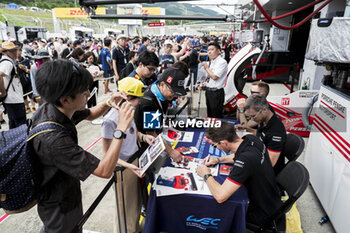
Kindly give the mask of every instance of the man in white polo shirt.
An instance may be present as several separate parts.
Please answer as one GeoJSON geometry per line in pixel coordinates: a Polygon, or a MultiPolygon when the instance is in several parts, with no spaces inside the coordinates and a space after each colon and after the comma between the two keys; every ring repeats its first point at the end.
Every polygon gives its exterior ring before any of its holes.
{"type": "Polygon", "coordinates": [[[20,47],[18,47],[12,42],[3,42],[0,51],[3,55],[0,61],[0,97],[6,97],[4,101],[3,101],[5,109],[8,115],[9,121],[9,127],[10,129],[18,127],[26,122],[26,115],[24,102],[23,95],[23,91],[21,83],[19,78],[16,74],[16,67],[14,63],[17,57],[17,52],[20,47]]]}
{"type": "Polygon", "coordinates": [[[225,95],[223,86],[224,87],[228,70],[228,66],[226,60],[220,56],[221,50],[220,46],[217,42],[213,42],[208,45],[208,55],[210,60],[209,65],[207,62],[203,62],[203,66],[207,74],[206,92],[205,94],[206,98],[207,114],[208,117],[223,118],[223,107],[225,95]]]}

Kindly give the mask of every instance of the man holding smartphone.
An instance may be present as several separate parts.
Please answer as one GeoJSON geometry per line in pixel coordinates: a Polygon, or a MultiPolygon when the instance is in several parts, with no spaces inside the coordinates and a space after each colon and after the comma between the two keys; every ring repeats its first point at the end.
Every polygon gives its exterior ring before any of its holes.
{"type": "Polygon", "coordinates": [[[119,102],[126,97],[125,93],[116,93],[106,102],[89,109],[85,109],[90,94],[89,87],[93,81],[91,74],[85,69],[65,60],[57,60],[44,63],[37,71],[36,84],[38,92],[45,102],[35,113],[32,120],[33,127],[49,121],[61,126],[61,129],[47,132],[36,136],[31,142],[31,147],[35,155],[41,179],[38,183],[38,213],[43,223],[42,233],[69,233],[83,216],[82,197],[80,182],[86,180],[91,174],[103,178],[111,178],[118,159],[123,140],[122,136],[129,127],[134,115],[134,108],[127,102],[118,107],[119,102]],[[118,124],[115,129],[115,136],[106,152],[101,160],[79,146],[76,125],[83,120],[93,120],[101,116],[112,107],[118,109],[119,115],[118,124]]]}
{"type": "MultiPolygon", "coordinates": [[[[150,98],[151,100],[142,99],[138,105],[135,110],[135,120],[137,128],[140,132],[151,135],[155,137],[162,132],[162,125],[165,117],[167,117],[168,107],[172,100],[180,96],[187,95],[184,86],[185,75],[180,69],[174,68],[167,68],[161,75],[158,81],[154,83],[146,90],[144,95],[150,98]],[[147,124],[143,124],[148,120],[146,118],[147,114],[152,114],[155,118],[159,119],[159,126],[161,127],[148,128],[147,124]]],[[[181,161],[182,157],[180,153],[176,150],[171,148],[170,146],[166,145],[166,151],[172,159],[176,162],[181,161]]]]}

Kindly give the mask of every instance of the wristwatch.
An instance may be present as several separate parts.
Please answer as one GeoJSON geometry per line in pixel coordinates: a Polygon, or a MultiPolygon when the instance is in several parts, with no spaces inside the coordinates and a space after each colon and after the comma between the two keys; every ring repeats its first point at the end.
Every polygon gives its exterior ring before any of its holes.
{"type": "Polygon", "coordinates": [[[114,134],[113,135],[114,138],[117,139],[125,139],[127,135],[122,131],[120,130],[115,130],[114,134]]]}
{"type": "Polygon", "coordinates": [[[244,110],[243,110],[239,108],[238,107],[239,113],[244,113],[244,110]]]}
{"type": "Polygon", "coordinates": [[[213,175],[210,173],[205,175],[204,174],[203,180],[204,178],[205,183],[209,177],[213,175]]]}

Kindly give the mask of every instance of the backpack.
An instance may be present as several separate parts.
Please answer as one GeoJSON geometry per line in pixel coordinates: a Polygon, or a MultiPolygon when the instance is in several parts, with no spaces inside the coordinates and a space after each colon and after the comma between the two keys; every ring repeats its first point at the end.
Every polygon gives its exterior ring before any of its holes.
{"type": "Polygon", "coordinates": [[[40,134],[57,130],[64,130],[64,126],[54,122],[48,121],[39,124],[30,131],[30,127],[25,124],[11,130],[0,132],[0,208],[3,208],[7,214],[20,213],[28,210],[36,204],[38,185],[40,181],[39,177],[39,173],[36,168],[35,155],[29,145],[30,140],[40,134]]]}
{"type": "MultiPolygon", "coordinates": [[[[11,77],[7,87],[6,88],[6,92],[5,96],[1,97],[0,100],[0,104],[1,104],[6,100],[8,93],[8,91],[12,83],[13,79],[16,75],[17,74],[14,68],[16,66],[13,64],[14,66],[11,72],[11,77]]],[[[11,60],[7,59],[1,59],[0,62],[1,64],[4,61],[9,61],[13,63],[11,60]]]]}
{"type": "Polygon", "coordinates": [[[22,70],[19,68],[19,64],[21,64],[25,66],[27,65],[25,63],[29,60],[25,58],[23,60],[16,65],[17,69],[17,73],[24,91],[28,86],[31,86],[31,81],[29,77],[26,73],[26,72],[22,70]]]}

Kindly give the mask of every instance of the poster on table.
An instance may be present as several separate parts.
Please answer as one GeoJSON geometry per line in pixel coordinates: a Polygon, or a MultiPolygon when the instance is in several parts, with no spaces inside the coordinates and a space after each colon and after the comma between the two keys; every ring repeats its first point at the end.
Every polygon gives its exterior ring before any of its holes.
{"type": "Polygon", "coordinates": [[[139,160],[139,166],[141,169],[141,170],[140,174],[143,175],[147,170],[159,156],[165,149],[165,145],[161,135],[159,135],[155,140],[153,144],[154,145],[150,145],[141,156],[139,160]]]}

